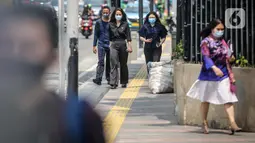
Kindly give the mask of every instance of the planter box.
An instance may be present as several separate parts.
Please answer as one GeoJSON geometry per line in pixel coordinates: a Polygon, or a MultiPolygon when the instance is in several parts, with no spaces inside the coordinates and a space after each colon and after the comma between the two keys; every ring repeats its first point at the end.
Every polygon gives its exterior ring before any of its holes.
{"type": "MultiPolygon", "coordinates": [[[[201,125],[202,121],[201,122],[200,109],[200,101],[187,97],[186,94],[191,86],[197,79],[200,72],[201,66],[200,64],[190,64],[176,63],[175,61],[174,72],[174,86],[177,99],[176,98],[177,108],[177,112],[178,120],[179,124],[192,125],[201,125]]],[[[239,102],[235,104],[235,117],[238,125],[244,129],[244,131],[250,131],[255,132],[255,72],[255,68],[234,68],[233,70],[235,75],[237,88],[237,95],[239,102]]],[[[209,125],[211,128],[222,129],[228,129],[229,125],[229,122],[226,114],[223,105],[211,105],[209,110],[208,119],[209,125]]]]}

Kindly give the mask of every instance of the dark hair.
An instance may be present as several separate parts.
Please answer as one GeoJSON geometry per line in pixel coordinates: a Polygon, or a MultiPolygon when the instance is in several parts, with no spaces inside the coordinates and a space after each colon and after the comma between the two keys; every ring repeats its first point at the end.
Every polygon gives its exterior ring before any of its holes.
{"type": "Polygon", "coordinates": [[[51,7],[32,5],[21,5],[23,6],[13,8],[13,9],[10,16],[16,19],[29,18],[37,20],[42,21],[45,25],[49,34],[49,38],[51,43],[52,48],[57,48],[58,46],[58,25],[56,11],[51,7]]]}
{"type": "Polygon", "coordinates": [[[104,9],[108,9],[110,11],[111,10],[109,6],[103,6],[101,10],[102,13],[104,9]]]}
{"type": "Polygon", "coordinates": [[[123,22],[127,22],[127,16],[125,12],[124,13],[123,9],[119,8],[116,8],[112,13],[111,15],[110,22],[116,23],[116,20],[115,15],[117,11],[120,11],[122,13],[122,17],[121,21],[123,22]]]}
{"type": "Polygon", "coordinates": [[[219,19],[213,19],[207,26],[207,27],[203,29],[200,33],[200,36],[203,38],[205,38],[209,36],[214,28],[218,25],[221,24],[223,24],[221,20],[219,19]]]}
{"type": "Polygon", "coordinates": [[[149,23],[149,19],[148,21],[150,15],[152,14],[153,15],[156,17],[156,22],[157,24],[161,24],[160,18],[159,17],[156,12],[152,11],[150,12],[146,15],[146,17],[144,23],[144,24],[148,24],[149,23]]]}
{"type": "Polygon", "coordinates": [[[104,9],[108,9],[110,12],[111,10],[109,6],[104,6],[100,9],[99,16],[101,18],[102,18],[102,14],[104,9]]]}

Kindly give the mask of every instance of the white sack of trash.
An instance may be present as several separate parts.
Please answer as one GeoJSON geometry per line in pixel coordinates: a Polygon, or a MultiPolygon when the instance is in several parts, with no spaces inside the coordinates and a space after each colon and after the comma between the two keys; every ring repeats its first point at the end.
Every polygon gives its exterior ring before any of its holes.
{"type": "Polygon", "coordinates": [[[148,63],[149,75],[149,87],[153,94],[168,93],[172,93],[173,91],[173,66],[171,61],[166,61],[168,62],[152,62],[148,63]]]}

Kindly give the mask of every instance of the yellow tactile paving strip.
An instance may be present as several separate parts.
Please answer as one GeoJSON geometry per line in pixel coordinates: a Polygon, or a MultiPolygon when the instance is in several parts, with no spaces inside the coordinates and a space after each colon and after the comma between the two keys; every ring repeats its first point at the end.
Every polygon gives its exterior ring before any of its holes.
{"type": "Polygon", "coordinates": [[[123,93],[120,97],[118,101],[116,103],[112,108],[106,117],[104,121],[105,125],[104,126],[106,132],[105,133],[107,139],[107,143],[112,143],[114,142],[117,135],[131,107],[131,106],[136,98],[142,85],[144,84],[144,81],[147,75],[146,66],[144,65],[137,74],[135,78],[131,81],[128,87],[123,93]]]}
{"type": "MultiPolygon", "coordinates": [[[[106,137],[107,143],[114,143],[114,142],[123,123],[134,101],[139,93],[141,86],[143,85],[147,75],[147,70],[146,65],[143,65],[143,66],[139,71],[133,80],[132,80],[127,88],[120,97],[119,99],[109,112],[107,116],[105,117],[104,122],[105,135],[106,137]]],[[[166,47],[166,43],[164,43],[162,48],[164,49],[166,47]]],[[[166,40],[172,40],[168,36],[166,40]]]]}

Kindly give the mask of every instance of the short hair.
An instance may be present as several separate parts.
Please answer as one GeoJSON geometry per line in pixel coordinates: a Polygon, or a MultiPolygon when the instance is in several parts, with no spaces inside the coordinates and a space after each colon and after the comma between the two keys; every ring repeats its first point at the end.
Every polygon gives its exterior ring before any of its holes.
{"type": "Polygon", "coordinates": [[[103,5],[102,10],[104,9],[108,9],[110,11],[111,10],[109,6],[104,6],[103,5]]]}

